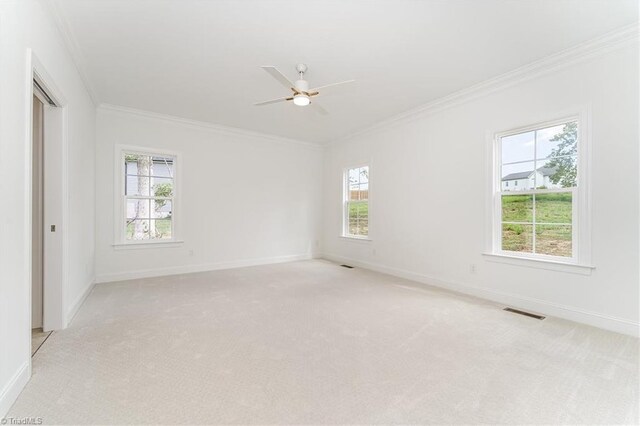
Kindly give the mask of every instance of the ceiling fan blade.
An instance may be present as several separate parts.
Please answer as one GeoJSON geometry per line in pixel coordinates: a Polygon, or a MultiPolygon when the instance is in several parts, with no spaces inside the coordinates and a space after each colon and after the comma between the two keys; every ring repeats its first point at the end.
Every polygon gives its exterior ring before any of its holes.
{"type": "Polygon", "coordinates": [[[281,97],[283,98],[279,98],[265,101],[259,102],[254,104],[254,106],[260,106],[272,104],[281,102],[293,100],[293,97],[281,97]]]}
{"type": "Polygon", "coordinates": [[[322,94],[330,93],[338,89],[337,86],[339,86],[350,83],[353,83],[357,80],[347,80],[349,81],[345,81],[337,83],[330,84],[313,88],[313,89],[308,90],[310,94],[315,95],[317,91],[318,93],[316,94],[324,95],[322,94]]]}
{"type": "Polygon", "coordinates": [[[315,101],[310,103],[310,107],[316,112],[322,115],[327,115],[329,114],[327,110],[325,109],[316,102],[315,101]]]}
{"type": "Polygon", "coordinates": [[[284,86],[291,90],[291,89],[295,88],[295,84],[292,82],[274,66],[262,66],[261,68],[271,75],[275,79],[279,82],[284,86]]]}

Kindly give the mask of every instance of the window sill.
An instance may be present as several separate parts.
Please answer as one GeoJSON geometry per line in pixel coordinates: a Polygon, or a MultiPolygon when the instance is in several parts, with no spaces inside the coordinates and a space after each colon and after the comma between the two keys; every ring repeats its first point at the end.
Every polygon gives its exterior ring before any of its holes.
{"type": "Polygon", "coordinates": [[[512,265],[541,269],[563,272],[585,275],[590,275],[595,266],[583,264],[578,264],[566,262],[544,259],[527,258],[514,255],[491,253],[483,253],[483,255],[487,261],[512,265]]]}
{"type": "Polygon", "coordinates": [[[185,242],[183,241],[172,240],[174,241],[145,242],[125,243],[117,243],[112,245],[115,250],[124,250],[147,249],[168,248],[179,247],[185,242]]]}
{"type": "Polygon", "coordinates": [[[339,238],[350,241],[371,242],[372,240],[368,237],[349,236],[347,235],[339,235],[339,238]]]}

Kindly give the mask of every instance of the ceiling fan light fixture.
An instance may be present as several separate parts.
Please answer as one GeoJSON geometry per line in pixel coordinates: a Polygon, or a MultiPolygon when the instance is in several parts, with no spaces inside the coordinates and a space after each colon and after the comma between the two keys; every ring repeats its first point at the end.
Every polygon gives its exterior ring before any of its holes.
{"type": "Polygon", "coordinates": [[[310,100],[308,96],[304,94],[296,94],[293,99],[294,104],[298,106],[306,106],[310,104],[310,100]]]}
{"type": "Polygon", "coordinates": [[[309,82],[305,80],[304,75],[307,70],[307,66],[299,63],[296,69],[299,75],[299,79],[294,82],[290,81],[287,77],[274,66],[262,66],[263,69],[282,85],[293,92],[287,96],[256,103],[253,105],[261,106],[293,101],[294,105],[302,107],[307,106],[311,104],[311,97],[314,97],[314,101],[313,110],[323,115],[328,115],[327,111],[315,102],[315,98],[320,92],[324,93],[328,89],[330,91],[347,83],[352,83],[356,80],[351,80],[309,88],[309,82]]]}

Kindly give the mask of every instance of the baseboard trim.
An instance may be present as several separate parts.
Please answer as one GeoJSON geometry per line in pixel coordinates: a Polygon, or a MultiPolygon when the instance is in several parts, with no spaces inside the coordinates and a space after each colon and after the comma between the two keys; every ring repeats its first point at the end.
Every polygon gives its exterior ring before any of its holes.
{"type": "Polygon", "coordinates": [[[121,273],[105,274],[97,276],[95,282],[102,283],[154,277],[167,276],[179,274],[201,272],[255,266],[290,262],[304,260],[308,260],[319,256],[309,253],[301,254],[249,259],[233,261],[211,263],[207,264],[187,265],[164,268],[133,271],[121,273]]]}
{"type": "Polygon", "coordinates": [[[472,296],[510,306],[572,321],[640,338],[640,323],[605,315],[547,301],[510,294],[484,288],[474,287],[459,283],[439,279],[434,277],[384,265],[375,264],[342,256],[324,253],[321,257],[327,260],[339,263],[344,263],[378,272],[403,278],[424,284],[472,296]]]}
{"type": "Polygon", "coordinates": [[[86,299],[93,289],[96,283],[95,278],[87,287],[83,292],[76,300],[65,316],[65,328],[69,326],[73,320],[75,316],[86,299]]]}
{"type": "Polygon", "coordinates": [[[0,419],[4,418],[29,380],[30,374],[29,361],[27,361],[19,368],[0,393],[0,419]]]}

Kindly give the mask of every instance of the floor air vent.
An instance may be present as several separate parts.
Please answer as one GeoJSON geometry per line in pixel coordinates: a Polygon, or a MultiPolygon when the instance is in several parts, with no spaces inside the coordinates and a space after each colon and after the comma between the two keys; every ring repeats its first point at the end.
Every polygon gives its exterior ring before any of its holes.
{"type": "Polygon", "coordinates": [[[504,308],[504,310],[510,312],[530,317],[536,319],[541,320],[545,319],[545,316],[543,316],[523,311],[507,307],[508,308],[504,308]]]}
{"type": "Polygon", "coordinates": [[[350,269],[353,269],[354,267],[349,265],[343,264],[339,266],[350,269]]]}

